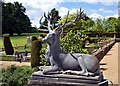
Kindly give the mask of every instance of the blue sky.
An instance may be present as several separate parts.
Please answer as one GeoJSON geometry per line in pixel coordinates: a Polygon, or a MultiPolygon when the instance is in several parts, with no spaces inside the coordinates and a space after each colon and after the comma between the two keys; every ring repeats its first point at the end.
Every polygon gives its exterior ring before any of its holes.
{"type": "Polygon", "coordinates": [[[60,16],[62,16],[66,15],[68,10],[71,12],[69,13],[73,13],[80,8],[82,8],[87,15],[88,16],[93,19],[100,18],[107,18],[112,16],[113,17],[117,17],[118,15],[118,1],[120,0],[4,0],[5,2],[9,2],[14,3],[12,2],[17,1],[23,4],[23,5],[26,9],[26,13],[29,17],[32,23],[32,26],[37,26],[37,27],[41,26],[39,24],[39,20],[42,15],[43,17],[43,13],[46,12],[50,11],[51,9],[56,8],[59,12],[60,16]]]}

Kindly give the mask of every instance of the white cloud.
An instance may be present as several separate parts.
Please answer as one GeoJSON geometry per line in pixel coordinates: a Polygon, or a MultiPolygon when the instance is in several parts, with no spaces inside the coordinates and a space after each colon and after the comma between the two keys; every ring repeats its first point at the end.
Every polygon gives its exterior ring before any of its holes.
{"type": "Polygon", "coordinates": [[[64,2],[82,2],[91,3],[104,2],[110,2],[110,3],[114,2],[118,2],[120,0],[64,0],[64,2]]]}
{"type": "Polygon", "coordinates": [[[106,16],[105,18],[113,17],[118,18],[118,14],[114,14],[116,15],[106,16]]]}
{"type": "Polygon", "coordinates": [[[104,11],[104,9],[102,8],[100,8],[99,11],[104,11]]]}
{"type": "Polygon", "coordinates": [[[94,20],[96,20],[98,18],[103,19],[104,17],[102,15],[95,13],[92,14],[88,16],[94,20]]]}
{"type": "Polygon", "coordinates": [[[83,2],[93,4],[97,4],[98,2],[106,6],[114,5],[114,4],[118,3],[119,0],[64,0],[64,2],[83,2]]]}
{"type": "Polygon", "coordinates": [[[26,13],[29,17],[31,19],[32,25],[33,26],[37,25],[35,26],[39,27],[40,25],[39,24],[39,20],[42,15],[43,17],[43,12],[47,12],[53,8],[57,8],[59,6],[57,5],[63,2],[63,0],[51,0],[53,1],[49,0],[4,0],[5,2],[9,2],[14,3],[12,2],[18,1],[18,2],[23,4],[23,5],[26,9],[26,13]]]}
{"type": "Polygon", "coordinates": [[[59,15],[62,17],[66,15],[67,15],[67,14],[69,10],[69,14],[77,13],[77,10],[80,10],[78,8],[70,9],[69,9],[65,7],[61,7],[57,10],[59,11],[59,15]]]}
{"type": "MultiPolygon", "coordinates": [[[[38,27],[40,26],[39,24],[39,20],[42,15],[43,17],[43,12],[47,12],[51,10],[53,8],[57,8],[57,9],[59,12],[60,16],[63,16],[67,14],[67,13],[69,9],[70,13],[76,13],[77,8],[71,9],[70,9],[63,7],[59,7],[59,3],[60,4],[64,2],[84,2],[94,4],[98,2],[100,2],[104,4],[106,3],[104,2],[108,2],[106,4],[112,5],[113,2],[117,2],[120,0],[108,0],[110,1],[106,0],[51,0],[53,1],[49,0],[4,0],[5,2],[9,2],[13,3],[13,2],[17,1],[23,4],[23,5],[26,9],[26,13],[29,17],[32,23],[32,26],[36,26],[35,25],[38,27]]],[[[103,12],[107,12],[111,13],[113,11],[103,9],[103,8],[98,9],[100,10],[94,10],[94,9],[90,11],[94,14],[89,15],[91,16],[89,17],[101,17],[102,19],[102,16],[98,14],[99,11],[103,12]]]]}
{"type": "Polygon", "coordinates": [[[67,14],[67,13],[69,9],[64,7],[61,7],[57,10],[59,10],[59,15],[62,17],[67,14]]]}
{"type": "Polygon", "coordinates": [[[115,11],[102,8],[99,8],[98,10],[99,12],[110,13],[115,13],[113,12],[115,11]]]}
{"type": "Polygon", "coordinates": [[[70,14],[75,13],[76,13],[78,9],[76,8],[77,9],[72,9],[70,10],[70,14]]]}

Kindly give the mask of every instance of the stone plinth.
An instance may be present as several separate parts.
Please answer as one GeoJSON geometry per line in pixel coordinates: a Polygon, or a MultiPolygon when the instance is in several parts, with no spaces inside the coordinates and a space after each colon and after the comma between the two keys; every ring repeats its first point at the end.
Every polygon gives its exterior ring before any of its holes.
{"type": "Polygon", "coordinates": [[[61,74],[57,74],[57,73],[49,75],[45,75],[40,71],[36,72],[34,72],[31,77],[31,79],[28,83],[28,86],[108,86],[107,84],[109,83],[107,82],[100,85],[100,83],[105,81],[104,79],[103,81],[103,76],[102,72],[101,75],[97,76],[83,76],[75,75],[61,74]]]}

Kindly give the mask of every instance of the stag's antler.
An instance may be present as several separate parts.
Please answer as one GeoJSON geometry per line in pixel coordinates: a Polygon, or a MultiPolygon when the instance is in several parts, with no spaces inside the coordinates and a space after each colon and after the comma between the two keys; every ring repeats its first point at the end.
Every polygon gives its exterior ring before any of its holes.
{"type": "MultiPolygon", "coordinates": [[[[69,10],[66,16],[66,20],[65,20],[64,24],[63,24],[57,25],[59,26],[55,28],[56,31],[62,29],[62,31],[64,27],[72,24],[77,21],[81,19],[84,19],[84,14],[82,10],[81,11],[81,7],[79,12],[77,9],[76,18],[74,20],[68,23],[67,22],[69,14],[69,10]]],[[[41,17],[40,21],[40,25],[41,25],[48,28],[49,32],[53,31],[51,30],[51,26],[53,25],[50,24],[51,18],[49,12],[47,16],[46,15],[44,12],[44,16],[48,23],[48,26],[43,25],[41,22],[41,21],[43,17],[41,17]]]]}
{"type": "Polygon", "coordinates": [[[68,16],[69,14],[69,10],[66,17],[66,20],[63,25],[62,24],[60,28],[62,28],[66,26],[70,25],[79,20],[84,18],[83,10],[82,12],[80,7],[80,11],[77,10],[76,18],[71,22],[67,23],[68,16]]]}
{"type": "Polygon", "coordinates": [[[49,32],[53,31],[51,29],[50,21],[50,17],[48,13],[48,18],[45,13],[44,11],[44,16],[46,20],[47,18],[48,26],[43,25],[41,22],[41,21],[43,17],[42,16],[39,22],[40,24],[41,25],[45,27],[48,28],[49,32]]]}

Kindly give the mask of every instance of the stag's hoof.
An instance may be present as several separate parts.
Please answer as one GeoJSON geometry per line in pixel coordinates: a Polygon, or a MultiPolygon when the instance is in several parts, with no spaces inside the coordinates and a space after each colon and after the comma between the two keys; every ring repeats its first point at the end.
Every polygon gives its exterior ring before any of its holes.
{"type": "Polygon", "coordinates": [[[47,71],[43,70],[42,74],[43,73],[45,75],[47,75],[47,71]]]}
{"type": "MultiPolygon", "coordinates": [[[[84,76],[95,76],[95,74],[90,72],[87,72],[82,74],[84,76]]],[[[81,75],[81,74],[80,75],[81,75]]]]}
{"type": "Polygon", "coordinates": [[[62,71],[63,74],[70,74],[72,72],[69,70],[65,71],[62,71]]]}
{"type": "Polygon", "coordinates": [[[90,72],[87,74],[90,76],[95,76],[95,74],[90,72]]]}

